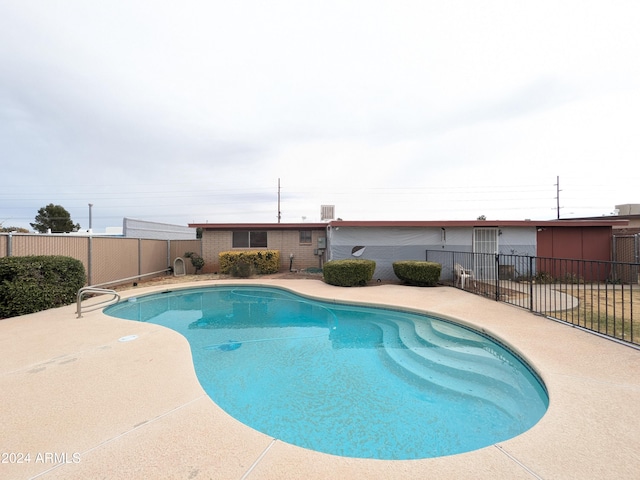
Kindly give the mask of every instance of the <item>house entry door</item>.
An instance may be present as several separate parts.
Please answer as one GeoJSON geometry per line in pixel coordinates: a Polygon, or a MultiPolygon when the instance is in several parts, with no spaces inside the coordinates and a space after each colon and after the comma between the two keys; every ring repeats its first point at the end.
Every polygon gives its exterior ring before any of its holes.
{"type": "Polygon", "coordinates": [[[475,275],[477,280],[495,280],[497,277],[496,264],[494,255],[498,253],[498,228],[475,228],[473,239],[474,265],[475,275]]]}

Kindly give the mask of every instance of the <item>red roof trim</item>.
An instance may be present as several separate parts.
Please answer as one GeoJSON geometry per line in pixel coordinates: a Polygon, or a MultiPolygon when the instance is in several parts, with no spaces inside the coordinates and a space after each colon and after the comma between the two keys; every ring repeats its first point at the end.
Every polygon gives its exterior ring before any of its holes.
{"type": "Polygon", "coordinates": [[[194,228],[201,228],[205,230],[325,230],[328,224],[324,223],[230,223],[218,224],[204,223],[202,224],[189,224],[189,227],[194,228]]]}
{"type": "Polygon", "coordinates": [[[629,222],[625,220],[550,220],[546,221],[534,220],[476,220],[464,221],[446,220],[444,221],[333,221],[330,223],[332,227],[344,226],[345,227],[490,227],[506,227],[510,226],[515,227],[578,227],[583,226],[598,227],[626,226],[629,222]]]}
{"type": "Polygon", "coordinates": [[[205,230],[325,230],[328,226],[335,227],[386,227],[393,228],[404,227],[431,228],[458,227],[485,227],[490,228],[513,227],[624,227],[629,225],[629,220],[606,220],[601,220],[493,220],[465,220],[459,221],[455,220],[433,221],[352,221],[334,220],[328,223],[223,223],[219,224],[207,223],[196,223],[187,225],[192,228],[201,228],[205,230]]]}

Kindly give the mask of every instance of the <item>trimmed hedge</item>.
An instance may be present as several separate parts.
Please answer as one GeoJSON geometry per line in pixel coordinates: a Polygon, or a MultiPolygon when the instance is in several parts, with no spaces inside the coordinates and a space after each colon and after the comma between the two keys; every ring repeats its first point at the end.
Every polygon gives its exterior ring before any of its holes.
{"type": "Polygon", "coordinates": [[[86,281],[84,265],[79,260],[64,256],[26,256],[22,257],[6,257],[0,258],[0,318],[6,318],[27,314],[75,303],[78,290],[84,286],[86,281]]]}
{"type": "Polygon", "coordinates": [[[236,276],[249,277],[253,271],[259,274],[268,274],[277,273],[280,268],[280,252],[277,250],[245,250],[241,251],[229,251],[219,253],[220,274],[235,274],[236,276]]]}
{"type": "Polygon", "coordinates": [[[323,267],[323,276],[326,283],[337,286],[351,287],[352,286],[364,286],[372,279],[376,266],[376,262],[372,260],[366,260],[362,259],[356,260],[346,259],[348,260],[333,260],[325,263],[323,267]]]}
{"type": "Polygon", "coordinates": [[[423,261],[398,261],[393,263],[393,269],[396,276],[402,281],[407,284],[417,286],[435,286],[440,278],[442,266],[439,263],[423,261]]]}

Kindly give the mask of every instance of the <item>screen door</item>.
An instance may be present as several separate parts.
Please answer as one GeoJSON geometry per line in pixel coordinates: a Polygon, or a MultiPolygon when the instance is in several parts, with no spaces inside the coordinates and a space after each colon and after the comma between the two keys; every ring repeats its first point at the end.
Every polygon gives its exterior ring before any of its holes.
{"type": "Polygon", "coordinates": [[[498,228],[475,228],[473,240],[474,264],[475,275],[477,280],[495,280],[497,277],[495,256],[498,252],[498,228]]]}

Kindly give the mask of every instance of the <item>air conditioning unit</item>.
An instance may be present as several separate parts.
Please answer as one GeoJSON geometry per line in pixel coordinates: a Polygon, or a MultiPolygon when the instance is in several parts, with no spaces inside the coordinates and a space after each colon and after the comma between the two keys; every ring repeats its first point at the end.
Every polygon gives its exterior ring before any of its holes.
{"type": "Polygon", "coordinates": [[[328,220],[333,220],[335,217],[335,206],[333,205],[322,205],[321,208],[321,221],[328,220]]]}

